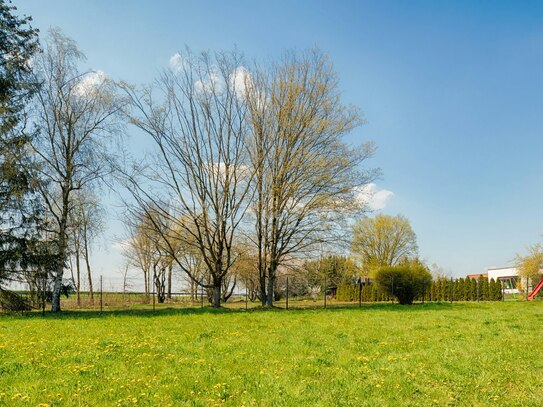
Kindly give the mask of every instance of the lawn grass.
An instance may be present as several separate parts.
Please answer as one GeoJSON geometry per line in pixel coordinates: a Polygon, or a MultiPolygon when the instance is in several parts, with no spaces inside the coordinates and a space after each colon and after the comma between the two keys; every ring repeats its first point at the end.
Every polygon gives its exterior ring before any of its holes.
{"type": "Polygon", "coordinates": [[[507,302],[498,303],[421,304],[413,306],[378,304],[349,308],[255,311],[195,309],[119,311],[100,314],[94,311],[66,312],[61,315],[0,316],[0,405],[59,406],[171,405],[322,406],[468,406],[491,405],[516,406],[541,405],[543,382],[543,302],[507,302]]]}

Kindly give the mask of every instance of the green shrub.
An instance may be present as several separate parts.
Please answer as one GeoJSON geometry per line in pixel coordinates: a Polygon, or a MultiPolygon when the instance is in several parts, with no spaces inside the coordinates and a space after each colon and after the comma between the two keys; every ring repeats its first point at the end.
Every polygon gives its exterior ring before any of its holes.
{"type": "Polygon", "coordinates": [[[412,304],[413,300],[420,296],[431,288],[432,282],[432,277],[427,268],[421,265],[412,264],[390,267],[384,267],[378,270],[375,280],[383,293],[390,294],[397,298],[400,304],[412,304]]]}

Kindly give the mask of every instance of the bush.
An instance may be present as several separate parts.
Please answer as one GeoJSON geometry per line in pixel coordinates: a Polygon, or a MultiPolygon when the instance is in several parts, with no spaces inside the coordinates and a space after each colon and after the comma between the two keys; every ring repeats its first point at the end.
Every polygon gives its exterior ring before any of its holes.
{"type": "Polygon", "coordinates": [[[427,268],[421,265],[412,264],[404,265],[390,267],[384,267],[378,270],[375,280],[383,292],[390,293],[397,298],[400,304],[412,304],[414,299],[424,294],[432,286],[432,277],[427,268]]]}

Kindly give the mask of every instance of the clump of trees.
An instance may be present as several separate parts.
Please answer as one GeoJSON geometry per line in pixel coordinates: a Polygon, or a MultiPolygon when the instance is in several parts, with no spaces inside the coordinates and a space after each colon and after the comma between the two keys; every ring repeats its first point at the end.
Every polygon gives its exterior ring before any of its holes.
{"type": "MultiPolygon", "coordinates": [[[[462,278],[453,279],[442,277],[432,279],[429,285],[426,280],[422,289],[419,289],[416,296],[411,300],[418,301],[500,301],[503,299],[503,291],[501,282],[493,279],[488,279],[480,276],[478,279],[462,278]]],[[[388,301],[397,296],[392,294],[393,288],[396,295],[398,277],[394,277],[394,288],[392,285],[392,273],[389,273],[384,280],[389,284],[381,285],[373,283],[366,284],[361,287],[352,283],[338,286],[336,298],[339,301],[358,301],[361,294],[363,302],[388,301]]]]}
{"type": "Polygon", "coordinates": [[[341,138],[362,122],[358,110],[341,103],[337,77],[329,60],[319,50],[287,54],[284,60],[267,68],[245,69],[243,59],[237,52],[194,55],[187,50],[178,66],[163,73],[154,88],[137,89],[125,84],[124,89],[131,103],[129,121],[149,136],[157,150],[156,159],[146,167],[138,166],[124,170],[124,181],[134,200],[127,205],[132,214],[147,213],[150,206],[165,220],[148,222],[175,265],[199,286],[210,291],[213,305],[218,308],[236,280],[235,263],[242,258],[254,260],[258,279],[245,275],[243,279],[259,292],[255,295],[266,306],[274,306],[280,270],[302,260],[324,243],[340,242],[341,223],[364,209],[364,203],[356,199],[357,191],[373,179],[376,173],[361,166],[374,152],[373,144],[368,143],[354,149],[343,142],[341,138]],[[192,267],[198,263],[198,272],[192,267]]]}
{"type": "Polygon", "coordinates": [[[503,297],[502,283],[493,279],[488,280],[488,278],[480,276],[478,279],[460,278],[454,279],[442,277],[433,280],[432,285],[428,293],[427,301],[501,301],[503,297]]]}

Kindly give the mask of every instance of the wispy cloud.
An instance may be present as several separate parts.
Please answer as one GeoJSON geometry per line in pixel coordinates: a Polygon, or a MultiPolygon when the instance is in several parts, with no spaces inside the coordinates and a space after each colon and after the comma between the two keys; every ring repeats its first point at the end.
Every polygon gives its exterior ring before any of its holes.
{"type": "Polygon", "coordinates": [[[358,193],[358,199],[366,203],[370,209],[375,210],[380,210],[385,208],[390,198],[395,195],[392,191],[384,189],[379,189],[375,183],[370,183],[358,193]]]}

